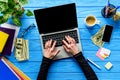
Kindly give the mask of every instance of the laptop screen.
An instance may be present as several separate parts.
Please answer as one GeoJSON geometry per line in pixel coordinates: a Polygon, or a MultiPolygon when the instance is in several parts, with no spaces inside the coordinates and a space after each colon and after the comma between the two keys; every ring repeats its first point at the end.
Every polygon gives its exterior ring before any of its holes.
{"type": "Polygon", "coordinates": [[[39,33],[48,33],[60,31],[65,30],[72,28],[78,27],[77,26],[77,21],[76,10],[75,3],[71,3],[71,4],[62,5],[48,8],[35,10],[34,11],[35,16],[37,24],[39,31],[39,33]]]}

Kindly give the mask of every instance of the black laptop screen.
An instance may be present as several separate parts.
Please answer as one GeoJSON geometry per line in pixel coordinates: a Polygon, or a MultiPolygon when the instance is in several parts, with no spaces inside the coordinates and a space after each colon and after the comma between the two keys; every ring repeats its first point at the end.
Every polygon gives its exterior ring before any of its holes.
{"type": "Polygon", "coordinates": [[[53,7],[43,9],[35,10],[34,11],[34,12],[37,24],[39,31],[39,33],[47,33],[60,31],[65,30],[72,28],[77,27],[77,21],[76,12],[76,8],[74,3],[70,4],[69,4],[53,7]]]}

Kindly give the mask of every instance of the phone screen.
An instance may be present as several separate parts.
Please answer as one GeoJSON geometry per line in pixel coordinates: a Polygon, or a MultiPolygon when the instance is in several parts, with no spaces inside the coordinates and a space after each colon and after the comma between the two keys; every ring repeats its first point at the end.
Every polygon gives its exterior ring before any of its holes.
{"type": "Polygon", "coordinates": [[[114,27],[110,25],[106,25],[105,28],[103,36],[102,41],[107,42],[111,41],[110,40],[113,28],[114,27]]]}

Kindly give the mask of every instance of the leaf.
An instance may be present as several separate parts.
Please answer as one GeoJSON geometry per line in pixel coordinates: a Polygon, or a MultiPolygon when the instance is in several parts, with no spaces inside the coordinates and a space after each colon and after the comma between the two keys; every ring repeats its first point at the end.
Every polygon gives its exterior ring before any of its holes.
{"type": "Polygon", "coordinates": [[[10,14],[11,15],[12,14],[14,10],[9,8],[5,11],[1,12],[3,14],[10,14]]]}
{"type": "Polygon", "coordinates": [[[28,4],[28,0],[19,0],[19,2],[23,5],[28,4]]]}
{"type": "Polygon", "coordinates": [[[25,11],[23,7],[22,9],[14,11],[13,14],[13,16],[21,17],[24,13],[25,11]]]}
{"type": "Polygon", "coordinates": [[[19,3],[14,6],[15,10],[18,10],[22,8],[22,7],[19,3]]]}
{"type": "Polygon", "coordinates": [[[0,11],[2,12],[7,10],[8,8],[8,7],[7,3],[3,2],[0,2],[0,11]]]}
{"type": "Polygon", "coordinates": [[[10,16],[10,14],[5,14],[2,16],[0,16],[0,24],[7,22],[10,16]]]}
{"type": "Polygon", "coordinates": [[[7,4],[8,0],[0,0],[0,2],[6,2],[7,4]]]}
{"type": "Polygon", "coordinates": [[[28,9],[26,15],[29,16],[33,16],[33,13],[29,10],[28,9]]]}
{"type": "Polygon", "coordinates": [[[9,8],[14,9],[14,7],[16,4],[14,0],[8,0],[8,6],[9,8]]]}
{"type": "Polygon", "coordinates": [[[17,17],[13,17],[12,20],[15,25],[19,26],[23,25],[22,24],[19,18],[17,17]]]}

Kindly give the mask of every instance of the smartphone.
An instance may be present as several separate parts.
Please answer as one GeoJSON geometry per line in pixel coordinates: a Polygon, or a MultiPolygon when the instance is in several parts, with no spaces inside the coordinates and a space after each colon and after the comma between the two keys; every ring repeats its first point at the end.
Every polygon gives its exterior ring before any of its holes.
{"type": "Polygon", "coordinates": [[[103,35],[102,41],[107,42],[111,41],[110,40],[113,29],[113,26],[109,25],[106,25],[105,28],[103,35]]]}

